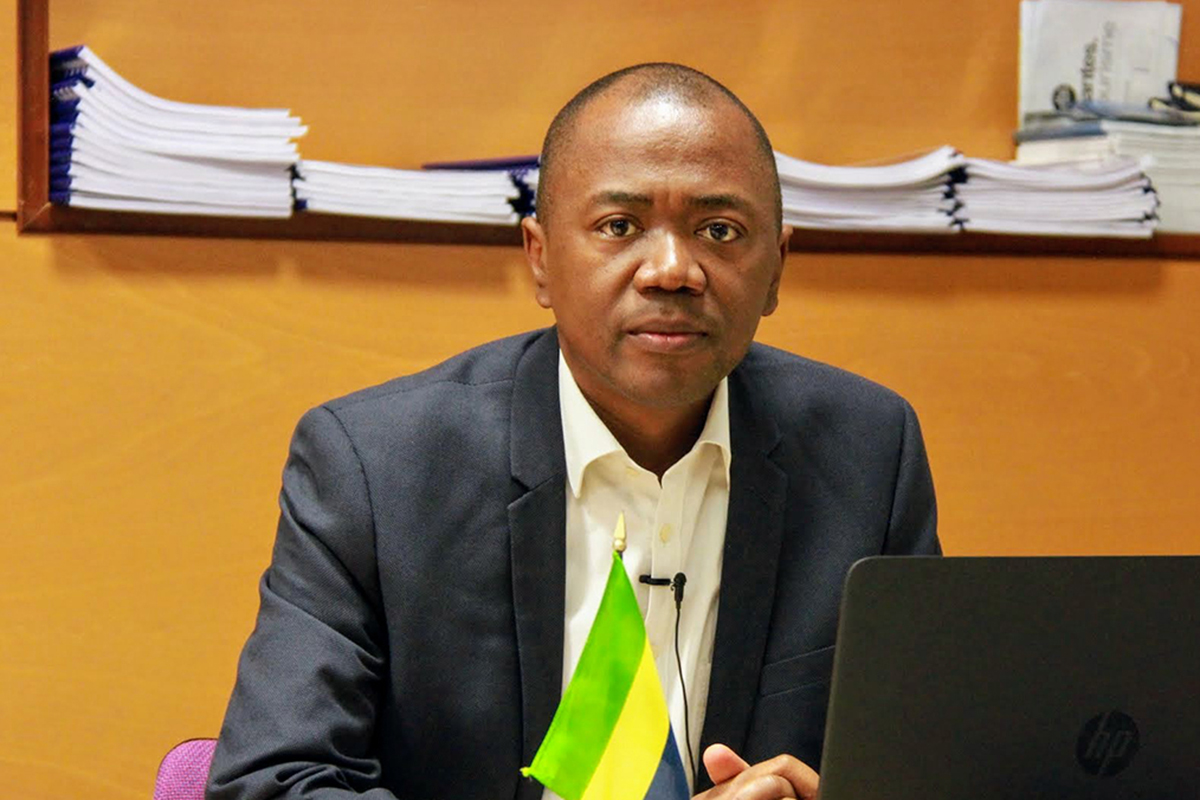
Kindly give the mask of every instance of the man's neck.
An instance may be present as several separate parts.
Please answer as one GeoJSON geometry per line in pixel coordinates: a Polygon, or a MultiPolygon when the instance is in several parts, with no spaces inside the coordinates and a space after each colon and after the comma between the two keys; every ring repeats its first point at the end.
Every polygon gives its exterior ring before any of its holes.
{"type": "Polygon", "coordinates": [[[665,472],[691,450],[704,428],[712,398],[711,396],[686,409],[654,410],[637,410],[627,414],[617,415],[589,400],[589,404],[634,462],[657,475],[660,480],[665,472]]]}

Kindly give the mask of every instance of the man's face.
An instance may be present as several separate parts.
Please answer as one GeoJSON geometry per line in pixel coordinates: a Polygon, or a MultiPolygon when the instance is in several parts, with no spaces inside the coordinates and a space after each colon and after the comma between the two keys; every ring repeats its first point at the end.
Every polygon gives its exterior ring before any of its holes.
{"type": "Polygon", "coordinates": [[[761,317],[774,311],[789,229],[776,230],[774,192],[750,123],[732,104],[720,99],[707,109],[670,99],[651,99],[630,103],[618,89],[594,99],[577,117],[573,137],[558,153],[553,179],[553,208],[548,220],[524,222],[527,255],[536,281],[538,302],[555,312],[561,349],[584,395],[602,410],[618,416],[679,408],[692,408],[707,401],[718,382],[744,357],[761,317]]]}

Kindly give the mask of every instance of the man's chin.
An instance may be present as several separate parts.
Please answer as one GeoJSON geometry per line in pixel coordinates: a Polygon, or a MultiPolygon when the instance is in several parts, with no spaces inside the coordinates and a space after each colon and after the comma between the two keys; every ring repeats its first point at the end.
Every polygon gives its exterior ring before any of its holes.
{"type": "Polygon", "coordinates": [[[702,403],[707,404],[722,376],[717,376],[711,380],[698,380],[700,373],[693,372],[683,376],[661,377],[648,380],[642,380],[627,386],[623,393],[627,399],[644,408],[666,411],[690,408],[702,403]]]}

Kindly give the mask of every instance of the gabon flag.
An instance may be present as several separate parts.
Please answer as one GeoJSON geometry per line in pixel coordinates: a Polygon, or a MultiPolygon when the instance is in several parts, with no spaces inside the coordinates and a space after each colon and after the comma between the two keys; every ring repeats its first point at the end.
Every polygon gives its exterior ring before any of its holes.
{"type": "Polygon", "coordinates": [[[619,555],[624,543],[624,519],[621,515],[614,538],[617,544],[603,596],[577,666],[531,765],[520,770],[566,800],[688,800],[690,793],[639,606],[619,555]]]}

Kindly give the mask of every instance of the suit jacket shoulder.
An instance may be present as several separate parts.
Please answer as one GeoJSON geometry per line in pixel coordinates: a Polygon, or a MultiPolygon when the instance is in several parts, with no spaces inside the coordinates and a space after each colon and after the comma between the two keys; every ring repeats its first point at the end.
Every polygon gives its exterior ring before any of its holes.
{"type": "Polygon", "coordinates": [[[498,384],[512,384],[519,362],[532,345],[547,336],[553,336],[552,328],[523,333],[487,343],[468,350],[423,371],[398,377],[381,384],[363,389],[322,404],[336,415],[348,419],[366,419],[382,413],[386,416],[393,407],[405,407],[405,415],[415,412],[436,412],[440,415],[449,410],[437,404],[449,395],[456,393],[469,395],[474,391],[486,392],[488,387],[498,384]]]}
{"type": "Polygon", "coordinates": [[[522,404],[522,391],[554,398],[552,419],[557,421],[556,344],[553,328],[513,336],[476,347],[424,371],[402,377],[329,401],[309,414],[328,413],[335,418],[354,447],[372,489],[381,488],[373,496],[403,497],[428,496],[436,500],[469,498],[468,490],[481,493],[476,496],[513,499],[511,484],[514,472],[511,455],[515,404],[522,404]],[[455,458],[438,457],[448,454],[462,455],[455,458]]]}
{"type": "Polygon", "coordinates": [[[874,421],[882,421],[879,417],[897,419],[909,404],[893,390],[849,371],[756,342],[736,371],[769,403],[781,412],[816,412],[840,414],[869,414],[874,421]]]}

